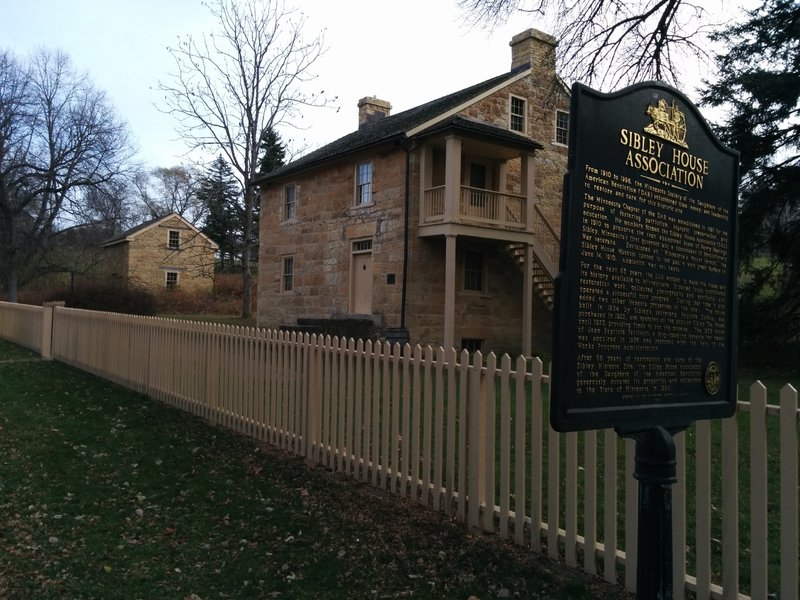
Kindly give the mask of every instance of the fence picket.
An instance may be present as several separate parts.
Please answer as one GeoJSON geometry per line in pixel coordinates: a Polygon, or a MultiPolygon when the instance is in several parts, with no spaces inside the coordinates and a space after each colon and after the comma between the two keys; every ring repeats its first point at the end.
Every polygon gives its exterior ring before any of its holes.
{"type": "Polygon", "coordinates": [[[711,475],[710,448],[710,422],[705,420],[695,422],[695,501],[696,519],[695,523],[696,571],[696,597],[701,598],[709,598],[711,591],[711,475]]]}
{"type": "MultiPolygon", "coordinates": [[[[721,464],[722,526],[722,584],[725,598],[738,599],[739,593],[739,475],[738,420],[734,417],[722,421],[721,455],[726,458],[721,464]]],[[[679,581],[682,589],[685,578],[679,581]]]]}
{"type": "Polygon", "coordinates": [[[761,382],[757,381],[750,387],[750,433],[751,525],[751,597],[756,598],[766,598],[768,587],[768,547],[767,543],[768,527],[767,523],[768,507],[767,468],[767,446],[766,423],[767,389],[761,382]]]}
{"type": "Polygon", "coordinates": [[[565,471],[566,484],[565,489],[565,558],[567,565],[573,567],[577,566],[577,532],[578,474],[578,432],[570,432],[565,435],[566,456],[565,471]]]}
{"type": "Polygon", "coordinates": [[[604,545],[603,558],[604,569],[603,574],[606,581],[617,582],[617,499],[618,474],[617,461],[617,446],[618,436],[613,430],[607,429],[603,431],[604,445],[603,473],[604,481],[603,490],[604,504],[603,527],[603,541],[604,545]]]}
{"type": "Polygon", "coordinates": [[[510,510],[510,496],[511,492],[510,475],[511,443],[511,415],[510,396],[511,360],[509,354],[504,354],[501,360],[500,379],[500,465],[499,532],[503,538],[507,538],[509,534],[508,525],[510,510]]]}
{"type": "Polygon", "coordinates": [[[673,600],[683,600],[686,576],[686,444],[686,432],[682,431],[673,436],[676,449],[676,469],[677,481],[672,487],[672,528],[673,544],[672,548],[673,570],[673,600]]]}
{"type": "Polygon", "coordinates": [[[797,390],[788,384],[780,390],[780,488],[782,492],[780,500],[780,531],[781,565],[780,598],[797,600],[798,596],[798,417],[798,403],[797,390]]]}
{"type": "Polygon", "coordinates": [[[584,571],[593,575],[597,573],[596,560],[597,522],[597,435],[595,430],[584,431],[584,544],[583,548],[584,554],[584,571]]]}
{"type": "MultiPolygon", "coordinates": [[[[543,507],[543,466],[544,446],[543,401],[541,385],[533,385],[531,397],[530,436],[531,440],[530,453],[531,476],[530,499],[531,539],[531,549],[536,553],[542,552],[541,543],[543,507]]],[[[532,360],[531,373],[533,382],[542,381],[543,371],[543,363],[538,357],[532,360]]]]}
{"type": "Polygon", "coordinates": [[[526,386],[527,362],[525,356],[519,356],[516,361],[515,368],[515,409],[514,420],[515,428],[514,449],[515,453],[514,484],[514,538],[516,543],[521,546],[524,544],[524,533],[526,498],[525,478],[527,469],[520,467],[525,464],[526,450],[526,415],[527,403],[526,386]]]}

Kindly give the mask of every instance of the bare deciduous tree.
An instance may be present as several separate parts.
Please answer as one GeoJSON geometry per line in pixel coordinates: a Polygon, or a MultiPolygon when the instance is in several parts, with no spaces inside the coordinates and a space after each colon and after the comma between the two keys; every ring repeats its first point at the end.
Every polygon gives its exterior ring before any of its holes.
{"type": "Polygon", "coordinates": [[[322,94],[309,93],[304,85],[313,79],[312,67],[325,50],[321,34],[308,41],[301,35],[306,20],[302,13],[286,8],[282,0],[216,0],[210,8],[218,23],[212,34],[183,38],[171,50],[177,71],[165,82],[159,82],[159,88],[165,95],[164,110],[177,118],[179,132],[190,148],[216,153],[221,152],[232,167],[244,190],[243,252],[243,317],[251,317],[252,289],[251,258],[258,237],[253,224],[258,192],[250,185],[259,170],[259,143],[262,132],[290,124],[305,107],[325,105],[322,94]]]}
{"type": "Polygon", "coordinates": [[[199,175],[194,168],[183,166],[161,167],[137,173],[133,179],[134,190],[143,212],[143,219],[159,218],[175,212],[196,226],[201,221],[204,214],[204,207],[197,197],[199,175]]]}
{"type": "Polygon", "coordinates": [[[0,52],[0,263],[7,300],[16,302],[19,277],[33,274],[60,232],[71,229],[85,214],[83,203],[87,191],[117,177],[124,169],[131,154],[125,125],[121,122],[103,93],[94,88],[87,76],[74,70],[66,53],[39,50],[24,64],[8,52],[0,52]]]}
{"type": "Polygon", "coordinates": [[[714,27],[701,3],[688,0],[460,0],[459,4],[468,20],[488,26],[505,21],[514,12],[527,12],[553,25],[552,33],[559,42],[557,53],[560,73],[568,81],[580,81],[600,88],[612,89],[621,85],[647,80],[662,80],[675,85],[684,85],[685,72],[680,63],[689,57],[710,58],[706,46],[708,34],[714,27]]]}

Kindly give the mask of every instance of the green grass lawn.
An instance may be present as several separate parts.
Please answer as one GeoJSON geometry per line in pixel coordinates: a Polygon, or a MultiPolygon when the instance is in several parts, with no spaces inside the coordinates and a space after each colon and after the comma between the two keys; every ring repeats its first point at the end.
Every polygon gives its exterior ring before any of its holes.
{"type": "Polygon", "coordinates": [[[12,599],[45,598],[371,598],[496,598],[627,598],[624,592],[513,547],[492,536],[470,536],[462,526],[410,503],[318,468],[308,468],[301,459],[207,424],[162,404],[56,362],[37,361],[35,354],[0,341],[0,530],[0,597],[12,599]]]}

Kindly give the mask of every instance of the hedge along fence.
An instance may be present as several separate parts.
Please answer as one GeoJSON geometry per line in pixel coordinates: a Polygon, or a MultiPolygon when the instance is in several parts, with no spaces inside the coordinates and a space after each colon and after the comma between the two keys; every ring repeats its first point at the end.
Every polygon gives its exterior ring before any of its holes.
{"type": "MultiPolygon", "coordinates": [[[[612,431],[559,434],[548,427],[549,380],[541,361],[414,347],[315,336],[51,307],[53,357],[228,427],[304,456],[309,463],[318,463],[455,517],[473,528],[489,531],[614,582],[622,574],[628,589],[635,590],[638,488],[632,476],[634,447],[631,441],[620,442],[612,431]]],[[[676,437],[679,482],[673,487],[674,598],[681,598],[690,590],[699,598],[767,597],[798,598],[798,393],[789,385],[780,392],[780,405],[768,405],[765,387],[756,382],[735,418],[699,423],[676,437]]],[[[0,304],[0,314],[16,310],[0,304]]],[[[25,325],[12,330],[22,338],[25,325]]]]}

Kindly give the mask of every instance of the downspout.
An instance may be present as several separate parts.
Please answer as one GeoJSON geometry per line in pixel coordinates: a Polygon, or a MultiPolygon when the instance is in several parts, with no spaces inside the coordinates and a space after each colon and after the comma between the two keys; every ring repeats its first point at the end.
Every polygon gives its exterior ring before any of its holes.
{"type": "Polygon", "coordinates": [[[409,243],[410,186],[411,181],[410,157],[412,150],[411,144],[405,139],[402,144],[406,152],[405,171],[405,199],[403,245],[403,257],[402,278],[401,299],[400,328],[404,330],[406,326],[405,321],[406,314],[407,292],[408,259],[409,243]]]}

